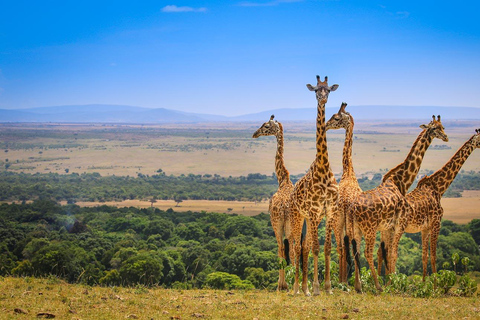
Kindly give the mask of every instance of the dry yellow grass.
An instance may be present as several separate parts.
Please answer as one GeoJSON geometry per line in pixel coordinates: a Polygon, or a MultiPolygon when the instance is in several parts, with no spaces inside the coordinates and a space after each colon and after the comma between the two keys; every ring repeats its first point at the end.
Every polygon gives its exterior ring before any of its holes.
{"type": "Polygon", "coordinates": [[[423,299],[383,294],[378,295],[347,293],[335,290],[333,295],[322,294],[316,297],[294,296],[290,294],[262,291],[180,290],[165,289],[89,287],[80,285],[71,285],[55,279],[10,278],[0,278],[0,319],[35,319],[40,314],[49,314],[58,319],[241,319],[302,319],[309,318],[332,319],[478,319],[480,315],[480,301],[477,295],[470,298],[450,297],[423,299]]]}
{"type": "MultiPolygon", "coordinates": [[[[185,211],[199,212],[203,211],[221,213],[234,213],[249,216],[257,215],[261,213],[268,213],[268,201],[255,202],[243,201],[220,201],[198,200],[185,200],[178,205],[174,200],[157,200],[157,202],[153,204],[153,207],[165,210],[171,208],[178,212],[187,212],[185,211]]],[[[104,202],[100,203],[96,202],[78,202],[77,205],[85,207],[92,207],[101,205],[105,205],[119,207],[126,207],[147,208],[152,206],[151,202],[139,200],[126,200],[124,201],[120,201],[104,202]]],[[[66,204],[66,202],[62,202],[62,204],[66,204]]]]}
{"type": "MultiPolygon", "coordinates": [[[[67,168],[70,173],[97,172],[103,175],[126,175],[135,176],[139,173],[153,175],[160,168],[168,174],[219,174],[223,176],[236,176],[254,173],[270,174],[274,171],[275,139],[271,137],[252,139],[249,135],[226,137],[206,137],[205,130],[197,135],[177,136],[165,134],[143,134],[149,130],[174,129],[185,129],[182,125],[153,125],[149,126],[133,125],[72,125],[10,124],[0,126],[0,132],[13,142],[37,145],[59,145],[76,143],[85,147],[9,150],[0,154],[0,163],[8,161],[11,165],[9,169],[16,172],[39,173],[55,172],[64,175],[67,168]],[[45,130],[58,133],[56,138],[45,138],[17,135],[28,130],[45,130]],[[212,144],[214,148],[202,150],[193,147],[204,144],[212,144]],[[220,148],[225,144],[230,145],[228,149],[220,148]]],[[[357,122],[356,127],[353,156],[356,173],[361,175],[388,169],[403,161],[420,129],[415,127],[406,127],[401,122],[394,125],[375,122],[357,122]]],[[[285,156],[286,166],[292,174],[301,174],[308,168],[315,155],[315,136],[313,123],[300,122],[296,123],[285,123],[285,156]]],[[[228,212],[250,215],[268,211],[268,203],[254,203],[211,201],[183,201],[178,208],[173,201],[158,201],[155,206],[162,209],[173,208],[180,211],[197,211],[228,212]]],[[[431,149],[426,153],[421,170],[437,170],[447,162],[457,149],[473,134],[475,126],[450,128],[446,125],[450,141],[446,143],[435,139],[432,146],[447,144],[451,149],[437,150],[431,149]]],[[[442,200],[445,210],[445,218],[464,224],[474,218],[480,218],[479,202],[480,194],[475,194],[468,198],[442,200]]],[[[341,161],[344,138],[344,130],[328,131],[328,142],[330,161],[333,170],[337,175],[342,172],[341,161]]],[[[201,124],[192,129],[206,130],[244,130],[248,133],[254,132],[258,125],[250,123],[233,123],[229,124],[201,124]]],[[[474,152],[462,169],[480,171],[480,152],[474,152]]],[[[150,202],[133,201],[107,204],[121,206],[150,207],[150,202]]],[[[82,205],[94,205],[98,204],[78,203],[82,205]]]]}
{"type": "MultiPolygon", "coordinates": [[[[160,167],[168,174],[219,174],[223,176],[236,176],[254,173],[271,174],[274,170],[274,158],[277,141],[272,137],[250,138],[250,132],[254,132],[258,125],[250,123],[245,124],[233,124],[229,127],[212,124],[208,127],[200,125],[200,129],[244,130],[245,135],[228,137],[207,137],[204,132],[189,136],[175,136],[162,133],[145,135],[146,130],[160,130],[174,126],[95,125],[56,125],[44,126],[31,124],[0,126],[0,132],[6,135],[6,139],[12,139],[17,143],[28,143],[33,145],[50,144],[60,145],[76,143],[85,147],[10,150],[0,153],[0,161],[9,160],[11,170],[19,172],[40,173],[54,172],[64,174],[67,168],[70,173],[97,172],[103,175],[126,175],[135,176],[139,173],[153,175],[160,167]],[[17,136],[10,134],[26,131],[40,129],[58,133],[56,138],[41,138],[33,136],[17,136]],[[186,151],[184,147],[212,144],[212,148],[206,149],[190,148],[186,151]],[[228,150],[220,147],[225,144],[231,145],[228,150]]],[[[400,125],[394,126],[382,126],[377,123],[365,123],[359,122],[356,127],[353,155],[354,163],[357,174],[376,172],[392,167],[403,161],[420,129],[400,125]]],[[[315,154],[315,138],[314,125],[307,123],[285,123],[285,159],[287,167],[292,174],[302,174],[309,168],[315,154]]],[[[452,129],[446,129],[450,139],[449,144],[437,140],[431,145],[446,144],[453,149],[444,150],[428,150],[421,169],[438,170],[473,133],[472,127],[460,127],[452,129]]],[[[340,175],[344,133],[343,129],[327,133],[330,161],[334,172],[340,175]]],[[[474,153],[464,165],[464,170],[480,170],[480,153],[474,153]]]]}

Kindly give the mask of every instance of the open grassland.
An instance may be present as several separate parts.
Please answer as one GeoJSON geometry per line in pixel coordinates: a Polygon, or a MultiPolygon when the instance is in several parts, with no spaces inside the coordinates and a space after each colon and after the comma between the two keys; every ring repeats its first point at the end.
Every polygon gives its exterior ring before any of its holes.
{"type": "MultiPolygon", "coordinates": [[[[201,211],[222,213],[234,213],[242,215],[251,216],[257,215],[261,213],[268,213],[268,201],[255,202],[247,201],[220,201],[198,200],[185,200],[177,205],[176,201],[170,200],[158,200],[153,205],[153,207],[165,210],[171,208],[179,212],[184,212],[188,211],[197,212],[201,211]]],[[[473,219],[480,219],[480,191],[465,191],[463,198],[444,198],[441,200],[444,211],[443,219],[450,220],[459,224],[464,224],[469,222],[473,219]]],[[[127,200],[116,202],[78,202],[77,205],[81,206],[90,207],[102,205],[121,207],[126,207],[147,208],[152,206],[151,202],[139,200],[127,200]]],[[[66,205],[66,202],[61,203],[66,205]]]]}
{"type": "MultiPolygon", "coordinates": [[[[167,175],[196,174],[218,174],[222,176],[238,176],[253,173],[272,174],[274,170],[274,159],[277,141],[272,137],[251,138],[252,134],[262,123],[234,123],[228,124],[165,125],[55,124],[0,124],[0,170],[30,173],[90,173],[97,172],[104,176],[111,175],[121,176],[154,175],[161,168],[167,175]]],[[[384,172],[403,161],[420,130],[421,121],[391,123],[375,122],[357,122],[355,129],[353,149],[354,166],[358,176],[370,176],[377,172],[384,172]]],[[[285,156],[286,166],[292,174],[301,174],[308,169],[315,154],[315,140],[314,123],[300,122],[285,122],[285,156]]],[[[446,143],[436,139],[426,154],[420,173],[438,170],[473,133],[478,122],[444,122],[450,141],[446,143]]],[[[268,212],[268,202],[199,201],[195,200],[182,201],[177,208],[175,201],[159,201],[153,205],[164,210],[175,206],[175,210],[235,213],[246,215],[255,215],[261,212],[268,212]]],[[[480,195],[476,193],[465,193],[463,198],[447,198],[442,200],[445,210],[444,218],[459,223],[466,223],[475,218],[480,218],[480,195]]],[[[344,130],[328,131],[329,156],[332,168],[338,178],[342,171],[341,162],[344,139],[344,130]]],[[[461,169],[480,171],[480,152],[473,153],[461,169]]],[[[147,201],[130,200],[105,204],[118,206],[150,207],[151,203],[147,201]]],[[[98,203],[77,203],[84,206],[98,205],[98,203]]]]}
{"type": "Polygon", "coordinates": [[[333,295],[327,295],[322,292],[320,296],[312,297],[296,296],[286,293],[269,292],[265,290],[241,291],[199,290],[148,289],[144,287],[129,288],[109,287],[94,287],[68,284],[56,279],[12,278],[0,278],[0,319],[25,319],[54,317],[60,319],[239,319],[302,319],[309,318],[332,319],[478,319],[480,315],[480,300],[477,295],[469,298],[449,296],[438,298],[421,299],[383,293],[378,295],[349,293],[335,290],[333,295]]]}
{"type": "MultiPolygon", "coordinates": [[[[179,125],[160,126],[122,125],[8,124],[0,124],[0,166],[14,172],[39,173],[55,172],[60,174],[71,173],[97,172],[103,175],[126,175],[135,176],[139,173],[152,176],[161,168],[167,175],[194,174],[218,174],[222,176],[238,176],[253,173],[271,174],[274,170],[274,157],[277,143],[273,137],[251,138],[252,133],[262,124],[244,123],[243,124],[179,125]]],[[[421,121],[404,123],[359,122],[356,126],[353,154],[356,173],[362,175],[389,169],[403,161],[418,133],[421,121]]],[[[285,123],[285,156],[286,166],[292,174],[301,174],[310,166],[315,154],[315,132],[313,123],[294,123],[285,123]]],[[[422,164],[422,170],[438,170],[472,134],[479,123],[452,123],[450,129],[446,121],[445,126],[450,139],[448,144],[435,139],[422,164]]],[[[344,130],[328,131],[329,156],[333,171],[337,174],[342,173],[341,160],[344,138],[344,130]]],[[[474,153],[464,165],[463,170],[480,170],[480,153],[474,153]]]]}

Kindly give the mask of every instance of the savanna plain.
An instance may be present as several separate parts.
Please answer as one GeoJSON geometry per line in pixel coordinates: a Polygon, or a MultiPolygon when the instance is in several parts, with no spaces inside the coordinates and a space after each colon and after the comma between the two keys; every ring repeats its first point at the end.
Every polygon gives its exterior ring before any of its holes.
{"type": "MultiPolygon", "coordinates": [[[[162,125],[93,124],[0,124],[0,155],[0,167],[8,166],[10,172],[67,174],[98,173],[103,176],[121,176],[156,175],[160,170],[168,175],[196,175],[245,176],[252,173],[271,175],[274,171],[274,159],[277,141],[272,137],[250,138],[261,123],[244,123],[225,123],[162,125]]],[[[358,177],[371,177],[376,173],[384,173],[404,160],[420,130],[421,119],[398,122],[369,121],[356,123],[353,148],[354,167],[358,177]]],[[[308,169],[315,156],[315,141],[314,122],[285,122],[285,160],[287,168],[292,175],[300,175],[308,169]]],[[[471,136],[478,125],[477,121],[444,121],[445,130],[449,136],[449,143],[434,140],[423,161],[419,176],[434,172],[446,163],[458,148],[471,136]]],[[[162,209],[174,208],[183,211],[208,211],[254,215],[268,211],[268,201],[224,201],[184,200],[180,205],[171,200],[158,200],[152,205],[162,209]]],[[[459,223],[466,223],[475,218],[480,218],[480,193],[475,190],[466,190],[461,198],[443,198],[442,203],[445,209],[444,218],[459,223]]],[[[344,138],[344,130],[331,130],[327,134],[330,162],[335,175],[340,178],[342,170],[341,162],[344,138]]],[[[462,168],[462,172],[480,171],[480,153],[474,152],[462,168]]],[[[149,198],[102,203],[119,206],[150,207],[149,198]]],[[[94,206],[100,203],[79,201],[80,206],[94,206]]]]}
{"type": "MultiPolygon", "coordinates": [[[[30,319],[36,317],[68,319],[288,319],[312,318],[333,319],[407,319],[480,319],[480,300],[477,294],[467,297],[449,294],[433,298],[415,298],[409,295],[388,293],[362,294],[335,289],[332,296],[322,292],[320,296],[312,297],[263,289],[243,290],[167,289],[157,286],[104,286],[68,283],[57,277],[14,277],[7,275],[0,278],[0,319],[30,319]]],[[[276,142],[273,137],[251,138],[252,134],[262,123],[225,123],[162,125],[92,124],[0,124],[0,169],[6,173],[77,175],[96,173],[101,176],[136,177],[162,174],[176,176],[198,175],[203,176],[238,177],[256,173],[269,176],[273,174],[276,142]]],[[[355,170],[359,178],[371,178],[386,171],[403,161],[416,137],[420,133],[422,120],[398,122],[371,121],[355,123],[353,154],[355,170]]],[[[248,201],[189,199],[184,200],[137,198],[118,201],[75,201],[81,207],[107,206],[145,208],[172,209],[176,212],[211,212],[255,216],[261,213],[268,213],[268,197],[248,201]]],[[[300,175],[307,170],[315,156],[315,126],[313,122],[285,122],[285,163],[292,175],[300,175]]],[[[478,125],[475,121],[445,121],[443,123],[450,140],[448,144],[436,139],[427,152],[420,171],[420,176],[438,170],[474,132],[478,125]]],[[[445,198],[441,201],[445,210],[444,219],[463,225],[480,218],[480,185],[476,188],[461,191],[460,197],[445,198]]],[[[339,178],[342,170],[341,162],[344,137],[344,130],[327,133],[330,162],[335,175],[339,178]]],[[[474,152],[462,168],[462,172],[480,172],[480,152],[474,152]]],[[[22,199],[4,199],[5,203],[22,202],[22,199]]]]}

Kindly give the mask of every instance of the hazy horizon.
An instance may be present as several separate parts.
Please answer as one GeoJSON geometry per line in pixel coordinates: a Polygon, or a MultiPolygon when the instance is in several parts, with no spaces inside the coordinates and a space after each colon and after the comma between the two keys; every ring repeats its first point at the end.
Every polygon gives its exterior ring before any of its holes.
{"type": "Polygon", "coordinates": [[[354,106],[439,106],[480,107],[480,58],[480,21],[475,17],[480,5],[472,1],[456,5],[446,1],[427,2],[409,1],[370,2],[358,1],[297,0],[243,1],[224,2],[214,1],[145,1],[133,4],[127,1],[67,3],[59,1],[38,4],[20,0],[4,4],[0,13],[0,109],[21,109],[52,106],[100,104],[172,109],[184,112],[235,116],[275,109],[316,107],[315,95],[306,89],[306,83],[315,83],[315,75],[329,76],[329,84],[339,84],[338,90],[331,93],[327,107],[337,107],[343,100],[354,106]]]}

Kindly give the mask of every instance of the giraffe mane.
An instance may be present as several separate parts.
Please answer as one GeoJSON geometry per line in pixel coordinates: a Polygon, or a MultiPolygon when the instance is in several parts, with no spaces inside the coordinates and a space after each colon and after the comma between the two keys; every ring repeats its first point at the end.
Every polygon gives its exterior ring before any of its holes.
{"type": "MultiPolygon", "coordinates": [[[[398,171],[404,164],[405,162],[405,160],[399,164],[395,167],[391,169],[383,176],[382,181],[383,182],[384,182],[390,178],[390,176],[394,174],[394,172],[398,171]]],[[[425,134],[428,129],[424,129],[417,137],[413,144],[411,145],[413,146],[418,144],[419,140],[423,138],[425,134]]],[[[409,159],[412,154],[413,153],[415,148],[412,147],[409,152],[406,158],[404,159],[409,159]]]]}

